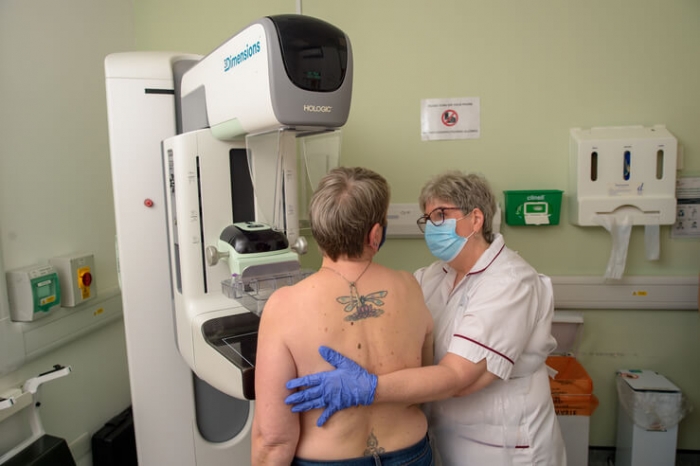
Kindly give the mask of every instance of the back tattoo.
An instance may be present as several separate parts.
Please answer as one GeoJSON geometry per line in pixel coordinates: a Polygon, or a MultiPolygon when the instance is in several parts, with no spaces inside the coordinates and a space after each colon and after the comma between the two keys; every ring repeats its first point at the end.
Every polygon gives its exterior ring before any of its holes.
{"type": "Polygon", "coordinates": [[[364,452],[364,456],[373,456],[385,453],[385,449],[379,446],[378,440],[372,428],[372,430],[367,440],[367,448],[364,452]]]}
{"type": "Polygon", "coordinates": [[[384,301],[378,298],[383,298],[387,296],[388,291],[377,291],[367,295],[347,296],[342,296],[335,299],[341,304],[345,304],[344,311],[349,312],[356,308],[356,312],[345,317],[344,320],[349,321],[356,321],[372,317],[378,317],[384,313],[384,310],[379,308],[379,307],[384,305],[384,301]],[[373,304],[379,306],[374,308],[373,304]]]}

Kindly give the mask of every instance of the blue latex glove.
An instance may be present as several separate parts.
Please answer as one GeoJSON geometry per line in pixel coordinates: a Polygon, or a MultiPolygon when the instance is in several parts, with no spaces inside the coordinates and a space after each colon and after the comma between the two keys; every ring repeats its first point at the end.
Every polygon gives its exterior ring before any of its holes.
{"type": "Polygon", "coordinates": [[[304,412],[312,409],[325,408],[316,423],[319,428],[336,412],[346,408],[362,405],[371,405],[374,399],[377,383],[377,376],[369,373],[357,363],[328,347],[321,346],[318,351],[326,361],[336,368],[335,370],[312,374],[288,381],[286,387],[290,390],[301,387],[305,388],[290,395],[285,399],[285,403],[293,405],[292,412],[304,412]]]}

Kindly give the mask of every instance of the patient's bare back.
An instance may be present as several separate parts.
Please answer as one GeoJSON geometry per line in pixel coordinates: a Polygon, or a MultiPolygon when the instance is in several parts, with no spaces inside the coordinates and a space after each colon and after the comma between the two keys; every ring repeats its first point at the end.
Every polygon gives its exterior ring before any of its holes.
{"type": "MultiPolygon", "coordinates": [[[[341,271],[327,267],[286,291],[283,300],[286,304],[284,314],[285,342],[293,358],[298,376],[333,369],[319,356],[318,349],[321,345],[328,346],[351,358],[372,373],[381,374],[422,365],[423,346],[428,333],[432,331],[432,318],[424,303],[420,287],[410,273],[392,270],[373,263],[355,284],[351,282],[355,277],[345,277],[341,271]]],[[[399,404],[378,404],[370,406],[352,408],[336,413],[321,429],[315,426],[321,410],[313,410],[301,415],[301,433],[296,456],[309,459],[348,458],[396,450],[412,445],[423,438],[427,429],[427,420],[418,406],[399,404]]]]}

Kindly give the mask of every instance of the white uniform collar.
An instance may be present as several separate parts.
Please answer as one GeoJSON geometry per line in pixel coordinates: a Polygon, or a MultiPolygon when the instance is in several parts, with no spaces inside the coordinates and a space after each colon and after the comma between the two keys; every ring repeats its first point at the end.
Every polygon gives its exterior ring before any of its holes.
{"type": "MultiPolygon", "coordinates": [[[[495,234],[494,241],[490,244],[488,249],[483,253],[466,276],[480,273],[486,270],[500,254],[505,247],[505,242],[503,236],[499,233],[495,234]]],[[[446,261],[443,265],[443,270],[447,273],[451,273],[455,274],[456,272],[446,261]]]]}
{"type": "Polygon", "coordinates": [[[480,257],[467,275],[471,275],[483,272],[491,265],[500,254],[505,247],[505,242],[503,236],[498,232],[495,236],[494,240],[486,251],[480,257]]]}

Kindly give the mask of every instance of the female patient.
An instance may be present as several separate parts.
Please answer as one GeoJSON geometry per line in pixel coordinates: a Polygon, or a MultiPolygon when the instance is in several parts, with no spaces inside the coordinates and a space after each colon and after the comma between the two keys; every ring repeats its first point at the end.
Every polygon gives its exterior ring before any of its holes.
{"type": "Polygon", "coordinates": [[[270,298],[263,311],[258,336],[255,388],[256,398],[252,445],[252,464],[289,465],[433,465],[432,451],[427,439],[427,421],[419,406],[402,403],[381,404],[352,408],[336,414],[321,427],[317,427],[319,409],[299,414],[292,413],[284,401],[291,392],[285,388],[285,382],[295,377],[333,369],[318,353],[319,346],[332,346],[376,375],[432,363],[432,318],[425,305],[420,287],[411,273],[392,270],[372,262],[384,239],[389,201],[389,186],[384,178],[372,171],[361,168],[336,168],[323,178],[312,198],[310,206],[311,231],[323,256],[320,271],[295,285],[278,289],[270,298]]]}

